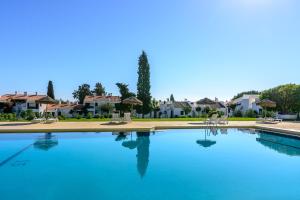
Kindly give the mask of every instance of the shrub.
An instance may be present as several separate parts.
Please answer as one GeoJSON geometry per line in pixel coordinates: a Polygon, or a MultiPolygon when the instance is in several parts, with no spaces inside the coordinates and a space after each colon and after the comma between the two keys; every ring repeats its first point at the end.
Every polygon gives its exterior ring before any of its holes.
{"type": "Polygon", "coordinates": [[[77,119],[81,119],[82,117],[82,115],[78,114],[76,114],[75,117],[77,119]]]}
{"type": "Polygon", "coordinates": [[[236,110],[238,111],[234,111],[233,116],[236,117],[243,117],[242,111],[240,110],[236,110]]]}
{"type": "Polygon", "coordinates": [[[225,115],[226,114],[222,111],[217,111],[218,117],[221,117],[225,115]]]}
{"type": "Polygon", "coordinates": [[[8,113],[10,114],[7,114],[7,119],[11,121],[14,120],[16,120],[16,115],[12,113],[8,113]]]}
{"type": "Polygon", "coordinates": [[[57,117],[59,118],[57,119],[61,120],[65,120],[67,118],[63,115],[61,115],[57,117]]]}
{"type": "Polygon", "coordinates": [[[201,115],[201,118],[207,118],[208,116],[208,115],[204,113],[204,114],[201,115]]]}
{"type": "Polygon", "coordinates": [[[203,111],[206,115],[207,114],[211,111],[211,108],[207,106],[203,109],[203,111]]]}
{"type": "Polygon", "coordinates": [[[256,118],[257,116],[257,112],[251,109],[247,110],[245,113],[245,117],[252,118],[256,118]]]}
{"type": "Polygon", "coordinates": [[[33,120],[34,119],[36,115],[35,114],[32,110],[28,109],[30,110],[27,110],[25,116],[26,116],[25,119],[31,121],[29,120],[33,120]]]}
{"type": "Polygon", "coordinates": [[[93,118],[93,114],[90,112],[88,112],[86,116],[86,119],[90,119],[93,118]]]}
{"type": "Polygon", "coordinates": [[[22,119],[26,119],[26,112],[25,111],[21,111],[20,116],[22,119]]]}
{"type": "Polygon", "coordinates": [[[277,115],[272,111],[263,110],[262,113],[262,117],[274,117],[277,115]]]}
{"type": "Polygon", "coordinates": [[[102,117],[98,114],[95,114],[94,117],[95,118],[99,118],[102,117]]]}
{"type": "Polygon", "coordinates": [[[218,114],[218,111],[214,110],[210,110],[208,113],[208,117],[210,117],[215,114],[218,114]]]}

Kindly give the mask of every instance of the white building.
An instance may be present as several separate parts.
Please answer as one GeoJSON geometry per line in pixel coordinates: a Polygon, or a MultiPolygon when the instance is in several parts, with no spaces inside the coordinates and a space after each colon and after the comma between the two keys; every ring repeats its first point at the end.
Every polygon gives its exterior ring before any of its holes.
{"type": "Polygon", "coordinates": [[[200,107],[201,109],[201,114],[204,114],[204,112],[206,108],[207,107],[212,110],[214,110],[222,112],[227,116],[228,115],[228,111],[227,107],[224,102],[219,101],[216,97],[215,100],[212,100],[208,98],[205,98],[200,100],[195,103],[195,107],[200,107]]]}
{"type": "Polygon", "coordinates": [[[176,102],[168,101],[163,101],[165,102],[160,102],[160,108],[159,117],[164,118],[169,118],[187,116],[193,116],[194,110],[193,102],[185,101],[174,101],[176,102]],[[191,112],[190,112],[187,114],[186,115],[184,108],[186,107],[190,108],[191,112]]]}
{"type": "Polygon", "coordinates": [[[246,95],[246,94],[241,97],[231,101],[231,104],[236,106],[234,111],[240,110],[243,113],[247,112],[246,111],[251,109],[252,110],[256,111],[257,113],[261,113],[259,112],[263,109],[256,103],[259,101],[259,95],[246,95]]]}
{"type": "Polygon", "coordinates": [[[69,103],[65,104],[60,103],[58,104],[54,104],[48,105],[47,110],[47,112],[52,114],[55,117],[62,116],[70,118],[75,116],[77,114],[82,114],[82,112],[83,106],[79,104],[73,104],[69,103]]]}
{"type": "Polygon", "coordinates": [[[27,92],[22,93],[24,94],[18,94],[17,92],[14,94],[6,94],[2,96],[0,96],[0,101],[3,108],[3,105],[7,105],[12,108],[12,111],[19,115],[22,111],[31,110],[35,113],[43,114],[45,112],[47,104],[41,102],[44,98],[48,98],[47,97],[46,95],[39,95],[36,93],[33,95],[28,95],[27,92]]]}
{"type": "Polygon", "coordinates": [[[113,112],[115,109],[115,104],[120,103],[121,103],[121,100],[119,96],[114,96],[108,95],[110,96],[86,96],[84,100],[83,105],[87,110],[89,112],[93,113],[93,115],[100,114],[104,113],[103,112],[101,108],[105,105],[113,106],[112,107],[113,112]]]}

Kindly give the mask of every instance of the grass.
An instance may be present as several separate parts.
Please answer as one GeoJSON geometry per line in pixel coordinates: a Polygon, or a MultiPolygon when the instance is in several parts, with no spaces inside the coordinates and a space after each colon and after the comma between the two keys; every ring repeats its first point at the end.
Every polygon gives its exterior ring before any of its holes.
{"type": "MultiPolygon", "coordinates": [[[[142,122],[147,122],[172,121],[203,121],[206,119],[204,118],[143,118],[145,119],[139,118],[134,118],[133,121],[142,122]]],[[[73,118],[68,118],[64,120],[60,120],[60,122],[100,122],[110,121],[110,119],[108,118],[102,118],[104,119],[97,118],[93,118],[89,119],[83,118],[79,119],[73,118]]],[[[257,119],[255,118],[242,118],[231,117],[233,118],[228,118],[229,121],[254,121],[257,119]]],[[[0,120],[0,122],[29,122],[25,120],[12,120],[14,121],[6,120],[0,120]]]]}
{"type": "MultiPolygon", "coordinates": [[[[133,121],[142,122],[148,122],[165,121],[203,121],[206,119],[204,118],[147,118],[141,119],[143,118],[134,118],[133,121]]],[[[83,118],[79,119],[71,118],[67,118],[69,119],[61,120],[61,122],[92,122],[105,121],[109,121],[111,120],[106,118],[102,119],[96,118],[89,119],[83,118]]],[[[229,118],[229,121],[254,121],[257,119],[255,118],[229,118]]]]}

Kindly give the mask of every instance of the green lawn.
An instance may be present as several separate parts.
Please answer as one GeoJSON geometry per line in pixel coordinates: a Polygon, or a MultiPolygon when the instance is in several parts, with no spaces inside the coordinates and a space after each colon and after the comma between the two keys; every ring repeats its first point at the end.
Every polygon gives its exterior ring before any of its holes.
{"type": "MultiPolygon", "coordinates": [[[[133,121],[151,122],[160,121],[202,121],[206,119],[204,118],[147,118],[143,119],[139,118],[134,118],[133,121]]],[[[62,122],[101,122],[110,121],[110,119],[103,119],[95,118],[89,119],[83,118],[79,119],[73,118],[67,118],[69,119],[61,120],[59,121],[62,122]]],[[[254,121],[257,119],[255,118],[239,118],[231,117],[233,118],[228,118],[229,121],[254,121]]],[[[25,120],[18,120],[16,121],[10,121],[13,122],[28,122],[25,120]]],[[[7,120],[0,120],[0,122],[10,122],[7,120]]]]}
{"type": "MultiPolygon", "coordinates": [[[[147,122],[164,121],[202,121],[206,119],[204,118],[155,118],[147,118],[143,119],[139,118],[134,118],[133,121],[142,121],[147,122]]],[[[84,119],[86,118],[79,119],[69,118],[65,120],[61,120],[61,122],[85,122],[106,121],[110,121],[110,119],[94,119],[96,118],[88,119],[84,119]]],[[[255,118],[229,118],[229,121],[254,121],[257,119],[255,118]]]]}

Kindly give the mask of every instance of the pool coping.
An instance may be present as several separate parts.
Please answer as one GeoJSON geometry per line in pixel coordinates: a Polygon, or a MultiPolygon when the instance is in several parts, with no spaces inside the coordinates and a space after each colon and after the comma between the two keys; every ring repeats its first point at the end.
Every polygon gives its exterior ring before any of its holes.
{"type": "Polygon", "coordinates": [[[290,129],[285,128],[271,127],[266,124],[262,125],[258,124],[250,125],[226,125],[208,126],[203,124],[195,125],[179,125],[174,123],[173,125],[167,124],[169,125],[154,125],[146,127],[120,127],[113,125],[110,127],[104,127],[106,128],[101,127],[85,128],[87,127],[81,128],[57,128],[53,127],[49,128],[27,128],[23,129],[17,128],[0,128],[0,133],[30,133],[53,132],[132,132],[137,131],[144,132],[160,130],[173,129],[195,129],[216,128],[220,129],[225,128],[233,128],[250,129],[254,129],[263,131],[267,131],[275,133],[282,135],[291,136],[295,137],[300,138],[300,130],[290,129]]]}

